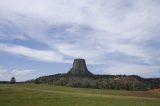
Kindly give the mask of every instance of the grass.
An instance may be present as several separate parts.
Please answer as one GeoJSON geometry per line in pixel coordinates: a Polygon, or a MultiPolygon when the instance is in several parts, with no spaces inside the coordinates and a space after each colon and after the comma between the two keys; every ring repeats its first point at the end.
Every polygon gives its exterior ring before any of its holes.
{"type": "Polygon", "coordinates": [[[133,91],[113,90],[102,90],[98,89],[78,88],[65,87],[49,85],[38,84],[40,85],[32,84],[12,84],[14,85],[8,84],[0,84],[0,106],[160,106],[160,92],[159,90],[145,91],[133,91]]]}

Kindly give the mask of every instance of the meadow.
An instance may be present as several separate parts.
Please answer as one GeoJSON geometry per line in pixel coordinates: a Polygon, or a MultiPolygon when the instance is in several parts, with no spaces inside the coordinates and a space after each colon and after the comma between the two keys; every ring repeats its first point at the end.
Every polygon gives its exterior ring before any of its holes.
{"type": "Polygon", "coordinates": [[[79,88],[75,88],[59,86],[40,84],[0,84],[0,106],[160,106],[160,91],[159,89],[155,90],[143,91],[131,91],[119,90],[99,89],[79,88]]]}

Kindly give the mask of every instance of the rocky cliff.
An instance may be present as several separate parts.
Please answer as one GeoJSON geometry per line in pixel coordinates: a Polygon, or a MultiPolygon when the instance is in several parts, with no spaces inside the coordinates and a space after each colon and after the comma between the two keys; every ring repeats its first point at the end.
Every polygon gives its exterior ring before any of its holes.
{"type": "Polygon", "coordinates": [[[69,75],[82,76],[89,76],[94,75],[92,73],[88,71],[85,60],[83,59],[75,59],[73,63],[73,66],[72,67],[67,74],[69,75]]]}

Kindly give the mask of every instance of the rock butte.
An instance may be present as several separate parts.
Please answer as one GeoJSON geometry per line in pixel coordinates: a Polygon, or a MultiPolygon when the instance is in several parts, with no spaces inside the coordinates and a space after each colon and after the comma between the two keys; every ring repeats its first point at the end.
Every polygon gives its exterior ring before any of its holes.
{"type": "Polygon", "coordinates": [[[69,75],[82,76],[89,76],[94,75],[92,73],[88,71],[86,64],[85,59],[75,59],[73,63],[73,66],[72,67],[67,74],[69,75]]]}

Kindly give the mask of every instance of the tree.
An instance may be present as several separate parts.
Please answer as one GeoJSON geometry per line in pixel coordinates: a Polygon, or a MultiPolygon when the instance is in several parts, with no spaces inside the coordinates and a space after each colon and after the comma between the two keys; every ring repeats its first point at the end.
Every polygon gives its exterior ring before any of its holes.
{"type": "Polygon", "coordinates": [[[15,84],[16,82],[16,81],[15,77],[12,77],[11,80],[11,84],[15,84]]]}

